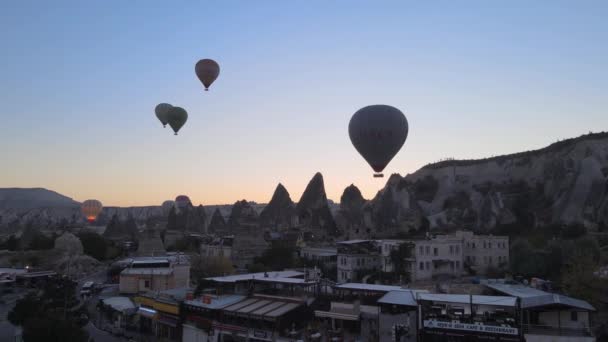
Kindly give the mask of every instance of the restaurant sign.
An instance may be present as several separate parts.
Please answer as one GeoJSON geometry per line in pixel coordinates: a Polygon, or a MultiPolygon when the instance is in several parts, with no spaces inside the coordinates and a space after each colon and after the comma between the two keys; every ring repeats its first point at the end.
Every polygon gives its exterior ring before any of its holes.
{"type": "Polygon", "coordinates": [[[437,329],[442,329],[457,330],[475,332],[495,334],[518,335],[518,329],[506,326],[497,326],[478,324],[472,324],[456,322],[449,322],[434,320],[424,320],[423,322],[424,328],[437,329]]]}

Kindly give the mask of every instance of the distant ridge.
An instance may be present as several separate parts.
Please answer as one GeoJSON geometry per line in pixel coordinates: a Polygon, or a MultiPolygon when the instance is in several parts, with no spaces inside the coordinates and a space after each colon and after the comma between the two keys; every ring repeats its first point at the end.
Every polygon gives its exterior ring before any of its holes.
{"type": "Polygon", "coordinates": [[[608,138],[608,132],[600,132],[594,133],[585,134],[575,138],[570,138],[558,141],[547,146],[539,149],[502,155],[487,158],[473,159],[451,159],[427,164],[420,169],[435,169],[454,166],[468,166],[493,161],[501,162],[502,161],[515,158],[519,158],[532,157],[551,152],[556,152],[569,146],[573,146],[578,143],[589,140],[595,140],[608,138]]]}
{"type": "Polygon", "coordinates": [[[43,188],[0,188],[0,209],[11,208],[18,209],[51,208],[76,207],[80,205],[80,203],[75,201],[71,198],[60,194],[54,191],[43,188]]]}

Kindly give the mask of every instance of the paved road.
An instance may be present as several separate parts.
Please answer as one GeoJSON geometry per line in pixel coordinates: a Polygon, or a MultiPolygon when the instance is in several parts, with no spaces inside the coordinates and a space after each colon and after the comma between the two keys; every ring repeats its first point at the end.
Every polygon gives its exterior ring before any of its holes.
{"type": "Polygon", "coordinates": [[[85,330],[89,333],[89,337],[94,339],[95,342],[123,342],[128,341],[127,339],[115,336],[105,331],[101,330],[97,328],[90,322],[85,326],[85,330]]]}

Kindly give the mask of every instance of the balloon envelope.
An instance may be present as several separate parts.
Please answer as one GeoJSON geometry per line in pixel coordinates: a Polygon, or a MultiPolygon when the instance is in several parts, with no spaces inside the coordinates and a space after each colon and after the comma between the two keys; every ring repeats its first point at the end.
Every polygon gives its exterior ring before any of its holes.
{"type": "Polygon", "coordinates": [[[81,207],[83,215],[86,217],[88,222],[93,222],[101,212],[103,207],[101,202],[97,200],[87,200],[82,203],[81,207]]]}
{"type": "Polygon", "coordinates": [[[175,205],[175,202],[171,200],[167,200],[162,203],[162,210],[164,215],[168,215],[171,210],[175,205]]]}
{"type": "Polygon", "coordinates": [[[375,172],[381,172],[388,164],[401,148],[406,141],[409,129],[407,120],[404,114],[396,108],[386,105],[371,105],[363,108],[357,111],[352,117],[349,124],[349,134],[351,141],[355,148],[369,164],[375,172]]]}
{"type": "Polygon", "coordinates": [[[168,122],[168,112],[172,107],[173,106],[167,103],[159,103],[155,108],[155,113],[160,122],[163,124],[163,128],[168,122]]]}
{"type": "Polygon", "coordinates": [[[195,66],[195,72],[198,78],[203,84],[206,91],[210,87],[212,83],[216,80],[219,75],[220,69],[218,63],[213,60],[209,59],[202,59],[197,62],[195,66]]]}
{"type": "Polygon", "coordinates": [[[171,107],[168,112],[167,116],[168,120],[167,119],[168,123],[174,131],[176,136],[177,133],[186,122],[188,117],[187,112],[183,108],[179,107],[171,107]]]}
{"type": "Polygon", "coordinates": [[[183,209],[191,205],[191,201],[188,196],[184,195],[180,195],[175,198],[176,207],[179,209],[183,209]]]}

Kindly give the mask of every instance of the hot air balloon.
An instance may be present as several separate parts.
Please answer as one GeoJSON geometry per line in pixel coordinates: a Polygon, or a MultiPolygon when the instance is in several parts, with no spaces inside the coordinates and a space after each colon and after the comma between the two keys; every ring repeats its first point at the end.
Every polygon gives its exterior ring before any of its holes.
{"type": "Polygon", "coordinates": [[[182,210],[186,208],[190,205],[191,205],[191,202],[188,196],[184,195],[180,195],[176,197],[175,202],[177,208],[181,210],[182,210]]]}
{"type": "Polygon", "coordinates": [[[175,207],[175,202],[171,200],[166,200],[168,201],[164,201],[161,206],[162,210],[162,211],[165,216],[168,215],[171,210],[171,208],[175,207]]]}
{"type": "Polygon", "coordinates": [[[97,217],[101,212],[103,207],[101,202],[97,200],[91,199],[83,202],[81,206],[82,212],[83,214],[86,218],[89,223],[90,223],[94,222],[97,217]]]}
{"type": "Polygon", "coordinates": [[[186,122],[188,117],[187,111],[180,107],[171,107],[167,114],[167,121],[168,123],[174,131],[176,136],[177,133],[186,122]]]}
{"type": "Polygon", "coordinates": [[[352,117],[349,124],[349,135],[352,143],[355,148],[369,164],[376,173],[373,177],[383,177],[382,172],[388,164],[401,148],[407,139],[408,131],[408,123],[406,118],[402,112],[396,108],[386,105],[371,105],[358,110],[352,117]]]}
{"type": "Polygon", "coordinates": [[[220,68],[217,62],[213,60],[209,59],[202,59],[197,62],[195,66],[195,72],[198,78],[203,84],[206,92],[208,89],[211,85],[217,78],[219,76],[220,68]]]}
{"type": "Polygon", "coordinates": [[[168,122],[168,112],[171,107],[173,106],[167,103],[159,103],[155,108],[155,113],[160,122],[164,125],[162,126],[165,127],[168,122]]]}

